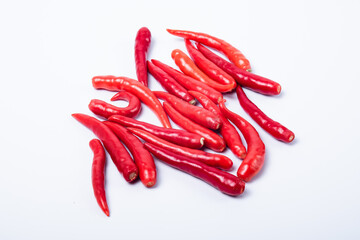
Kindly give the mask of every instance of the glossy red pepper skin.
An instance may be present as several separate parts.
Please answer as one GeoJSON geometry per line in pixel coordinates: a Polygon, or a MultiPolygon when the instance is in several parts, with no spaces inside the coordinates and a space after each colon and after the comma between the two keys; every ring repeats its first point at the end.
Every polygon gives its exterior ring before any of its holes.
{"type": "Polygon", "coordinates": [[[218,135],[214,132],[197,124],[189,119],[185,117],[172,107],[169,103],[165,102],[163,104],[166,112],[173,121],[178,125],[184,129],[188,131],[199,135],[205,138],[205,146],[213,150],[214,151],[220,152],[224,151],[224,150],[226,146],[224,140],[218,135]]]}
{"type": "Polygon", "coordinates": [[[113,132],[125,145],[131,153],[139,170],[139,176],[142,183],[147,187],[153,187],[156,183],[156,167],[153,158],[149,152],[145,149],[142,142],[136,137],[132,133],[122,126],[113,122],[109,122],[105,121],[104,124],[110,128],[113,132]]]}
{"type": "Polygon", "coordinates": [[[233,196],[237,196],[244,192],[245,187],[245,183],[241,180],[235,176],[231,174],[209,166],[203,163],[190,158],[185,157],[174,153],[151,144],[145,142],[145,147],[157,158],[170,166],[187,173],[202,180],[220,191],[224,193],[233,196]]]}
{"type": "Polygon", "coordinates": [[[206,84],[198,81],[190,77],[185,75],[179,71],[157,60],[151,59],[152,63],[160,68],[171,76],[188,90],[191,90],[200,92],[204,94],[210,98],[213,102],[218,103],[218,101],[222,100],[223,98],[222,94],[214,89],[210,87],[206,84]]]}
{"type": "Polygon", "coordinates": [[[224,85],[217,82],[208,77],[205,73],[200,70],[195,64],[185,53],[178,49],[174,49],[176,50],[173,50],[171,55],[176,64],[180,69],[183,73],[197,80],[206,84],[211,87],[220,92],[229,92],[233,90],[236,86],[236,83],[224,85]]]}
{"type": "Polygon", "coordinates": [[[265,157],[265,146],[255,128],[248,122],[240,116],[232,112],[226,108],[225,103],[224,105],[225,100],[224,100],[218,104],[223,115],[227,118],[237,126],[242,133],[247,143],[247,154],[245,158],[241,164],[237,172],[237,176],[243,180],[247,182],[251,180],[261,169],[264,163],[265,157]]]}
{"type": "Polygon", "coordinates": [[[147,57],[147,52],[149,48],[151,41],[151,34],[148,28],[144,27],[143,27],[138,30],[135,41],[135,56],[136,72],[139,83],[140,81],[144,86],[148,87],[148,74],[146,61],[147,57]]]}
{"type": "Polygon", "coordinates": [[[166,101],[172,105],[179,113],[204,127],[216,130],[220,128],[222,122],[219,116],[208,110],[200,107],[194,106],[180,99],[175,96],[165,92],[157,91],[153,91],[156,97],[166,101]]]}
{"type": "Polygon", "coordinates": [[[237,131],[231,123],[225,118],[216,104],[211,101],[208,97],[201,93],[193,91],[189,91],[190,94],[195,97],[204,108],[207,109],[220,117],[222,122],[222,125],[220,129],[220,132],[226,144],[230,149],[238,158],[243,159],[245,158],[246,154],[246,150],[237,131]]]}
{"type": "Polygon", "coordinates": [[[228,74],[220,68],[215,64],[209,60],[198,50],[194,47],[190,41],[186,39],[185,42],[186,47],[188,52],[195,63],[204,73],[212,79],[222,84],[227,84],[236,85],[236,83],[234,79],[228,74]]]}
{"type": "Polygon", "coordinates": [[[97,89],[105,89],[111,91],[119,91],[124,90],[130,92],[136,96],[145,104],[151,109],[153,110],[158,117],[164,127],[171,128],[169,120],[160,102],[159,101],[149,88],[146,87],[137,81],[126,77],[104,76],[95,76],[92,80],[93,87],[97,89]]]}
{"type": "Polygon", "coordinates": [[[160,138],[179,145],[190,148],[197,149],[203,147],[204,143],[204,138],[196,134],[192,133],[182,130],[176,129],[172,129],[160,127],[144,122],[143,122],[130,118],[119,115],[112,115],[108,120],[122,125],[126,127],[130,127],[140,129],[148,132],[160,138]]]}
{"type": "Polygon", "coordinates": [[[249,72],[242,69],[227,61],[200,44],[197,43],[197,47],[200,52],[208,59],[226,72],[230,75],[242,86],[265,95],[276,95],[280,94],[281,90],[281,85],[278,83],[271,80],[249,72]]]}
{"type": "Polygon", "coordinates": [[[138,169],[125,148],[115,135],[105,124],[98,120],[88,115],[76,113],[78,114],[71,114],[75,119],[91,130],[103,143],[107,151],[110,155],[114,163],[117,168],[123,175],[123,176],[128,183],[136,179],[138,175],[138,169]]]}
{"type": "Polygon", "coordinates": [[[152,63],[148,61],[147,63],[148,65],[149,72],[153,75],[155,79],[157,79],[165,90],[177,97],[191,104],[195,104],[195,101],[193,97],[188,93],[186,89],[173,78],[165,72],[160,68],[156,66],[152,63]]]}
{"type": "Polygon", "coordinates": [[[254,103],[249,100],[241,87],[239,86],[236,90],[237,96],[241,106],[251,117],[252,119],[258,123],[260,127],[261,127],[271,135],[278,140],[288,143],[293,141],[295,137],[294,133],[279,123],[273,120],[263,113],[254,103]]]}
{"type": "Polygon", "coordinates": [[[233,164],[232,160],[227,157],[223,155],[210,153],[195,149],[192,149],[180,146],[159,138],[145,131],[139,129],[133,128],[128,128],[131,132],[141,138],[145,141],[167,150],[186,157],[200,161],[207,165],[227,170],[231,169],[233,164]]]}
{"type": "Polygon", "coordinates": [[[105,184],[104,171],[105,170],[106,156],[105,151],[101,143],[98,139],[92,139],[89,143],[89,145],[94,154],[92,166],[92,173],[91,175],[94,194],[95,197],[99,206],[106,215],[109,216],[109,209],[107,203],[104,184],[105,184]]]}
{"type": "Polygon", "coordinates": [[[173,30],[167,29],[167,31],[171,34],[188,39],[193,40],[208,46],[216,49],[221,52],[228,57],[228,59],[232,62],[238,67],[244,70],[251,71],[251,67],[248,59],[237,49],[228,43],[221,39],[208,35],[209,34],[188,31],[180,30],[173,30]]]}

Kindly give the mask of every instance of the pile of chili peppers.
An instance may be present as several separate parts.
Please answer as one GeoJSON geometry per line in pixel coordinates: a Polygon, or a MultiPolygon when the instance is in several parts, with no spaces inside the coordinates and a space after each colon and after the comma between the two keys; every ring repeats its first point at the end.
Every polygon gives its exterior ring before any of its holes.
{"type": "Polygon", "coordinates": [[[242,194],[245,188],[245,182],[250,181],[262,168],[265,158],[265,146],[255,128],[246,120],[226,107],[223,93],[235,91],[241,106],[257,124],[276,139],[288,143],[294,140],[294,133],[262,112],[245,94],[243,87],[265,95],[278,95],[281,91],[280,84],[252,73],[249,60],[237,49],[223,40],[203,33],[179,30],[167,30],[170,34],[184,38],[186,48],[190,56],[176,48],[171,55],[181,72],[155,59],[147,62],[147,54],[151,41],[151,34],[148,28],[144,27],[138,31],[135,41],[135,62],[138,81],[127,77],[107,76],[93,76],[92,83],[94,88],[117,92],[110,101],[125,100],[129,102],[128,106],[121,108],[100,100],[94,99],[90,101],[89,108],[94,114],[106,120],[102,121],[90,116],[78,113],[71,115],[77,120],[92,131],[98,138],[90,141],[90,147],[94,154],[92,169],[92,182],[95,198],[105,214],[109,217],[109,210],[106,199],[104,183],[104,174],[106,157],[105,148],[118,170],[127,182],[134,182],[138,177],[147,188],[155,185],[157,174],[153,156],[171,166],[198,178],[228,195],[235,196],[242,194]],[[141,102],[146,105],[159,117],[162,127],[134,119],[141,110],[141,102]],[[243,160],[235,176],[226,171],[233,167],[233,160],[221,154],[228,146],[236,157],[243,160]],[[157,80],[166,91],[153,91],[148,88],[148,71],[157,80]],[[219,51],[228,58],[230,62],[209,50],[205,45],[219,51]],[[172,129],[169,118],[182,129],[172,129]],[[243,145],[239,132],[242,134],[247,144],[247,150],[243,145]],[[205,152],[201,148],[208,148],[218,153],[205,152]],[[197,101],[202,106],[195,106],[197,101]]]}

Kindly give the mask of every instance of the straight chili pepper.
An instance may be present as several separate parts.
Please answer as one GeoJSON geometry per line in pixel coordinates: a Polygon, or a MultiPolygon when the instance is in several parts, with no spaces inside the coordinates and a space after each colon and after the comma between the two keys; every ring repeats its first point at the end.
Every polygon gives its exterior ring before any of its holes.
{"type": "Polygon", "coordinates": [[[208,59],[226,72],[230,75],[242,86],[250,89],[257,92],[267,95],[276,95],[280,94],[281,90],[281,85],[278,83],[271,80],[252,73],[244,70],[227,61],[200,44],[197,43],[197,47],[200,52],[208,59]]]}
{"type": "Polygon", "coordinates": [[[214,113],[210,111],[200,107],[194,106],[180,99],[175,96],[165,92],[157,91],[153,91],[156,97],[166,101],[172,105],[179,113],[197,123],[207,128],[218,130],[222,123],[220,117],[214,113]]]}
{"type": "Polygon", "coordinates": [[[151,34],[148,28],[144,27],[143,27],[138,30],[135,41],[135,56],[136,72],[139,83],[140,81],[144,86],[148,87],[148,74],[146,62],[147,56],[147,52],[149,48],[151,41],[151,34]]]}
{"type": "Polygon", "coordinates": [[[210,153],[195,149],[186,148],[169,142],[153,135],[152,134],[142,130],[134,128],[128,128],[131,132],[141,138],[145,141],[167,150],[186,157],[200,161],[210,166],[221,168],[227,170],[231,169],[233,164],[232,160],[227,157],[223,155],[210,153]]]}
{"type": "Polygon", "coordinates": [[[78,114],[71,114],[75,119],[91,130],[103,143],[107,151],[110,155],[114,163],[117,168],[123,175],[126,181],[130,182],[136,179],[138,175],[138,169],[125,148],[116,136],[105,124],[98,120],[88,115],[76,113],[78,114]]]}
{"type": "Polygon", "coordinates": [[[236,90],[237,96],[241,106],[251,117],[252,119],[258,123],[260,127],[261,127],[271,135],[278,140],[289,143],[289,142],[293,141],[295,137],[294,133],[279,123],[273,120],[263,113],[254,103],[249,100],[241,87],[242,86],[238,86],[236,90]]]}
{"type": "Polygon", "coordinates": [[[92,79],[92,83],[95,89],[105,89],[111,91],[116,91],[125,90],[133,94],[139,98],[143,102],[155,112],[164,127],[171,128],[169,120],[160,102],[159,101],[149,88],[146,87],[137,81],[126,77],[104,76],[97,76],[92,79]]]}
{"type": "Polygon", "coordinates": [[[237,171],[237,176],[246,182],[251,180],[261,169],[264,163],[265,157],[265,146],[255,128],[248,122],[240,116],[232,112],[226,108],[225,103],[224,105],[225,99],[219,103],[220,110],[223,114],[227,118],[237,126],[244,136],[247,143],[247,154],[245,158],[237,171]]]}
{"type": "Polygon", "coordinates": [[[190,148],[197,149],[203,147],[204,143],[204,138],[199,136],[199,135],[182,130],[176,129],[172,129],[160,127],[144,122],[139,121],[134,119],[119,115],[112,115],[108,120],[122,125],[126,127],[130,127],[139,129],[144,130],[160,138],[179,145],[190,148]]]}
{"type": "Polygon", "coordinates": [[[121,125],[111,122],[104,121],[104,124],[110,128],[113,132],[125,145],[131,153],[139,170],[139,176],[142,183],[147,187],[151,187],[155,185],[156,181],[156,169],[154,161],[151,155],[144,147],[142,142],[129,131],[121,125]]]}
{"type": "Polygon", "coordinates": [[[175,168],[187,173],[200,179],[224,193],[229,195],[234,196],[240,195],[244,191],[245,187],[245,183],[241,180],[235,176],[231,174],[209,166],[203,163],[190,158],[185,157],[174,153],[151,144],[145,143],[145,147],[156,157],[160,160],[175,168]]]}
{"type": "Polygon", "coordinates": [[[204,94],[210,98],[213,102],[218,103],[223,97],[221,93],[210,87],[208,85],[198,81],[190,77],[185,75],[179,71],[157,60],[151,59],[152,63],[160,68],[171,76],[188,90],[192,90],[200,92],[204,94]]]}
{"type": "Polygon", "coordinates": [[[222,122],[222,126],[220,128],[220,132],[226,144],[235,155],[241,159],[244,159],[246,155],[246,150],[237,131],[231,123],[225,118],[216,104],[211,101],[208,97],[201,93],[193,91],[189,91],[190,94],[196,98],[205,109],[207,109],[220,117],[222,122]]]}
{"type": "Polygon", "coordinates": [[[195,133],[205,138],[205,146],[215,151],[220,152],[224,151],[225,147],[226,147],[224,140],[218,135],[214,132],[206,128],[205,128],[198,124],[185,117],[171,106],[169,103],[165,102],[163,104],[166,112],[173,121],[178,125],[187,131],[195,133]]]}
{"type": "Polygon", "coordinates": [[[175,30],[167,29],[167,31],[171,34],[188,39],[193,40],[208,46],[216,49],[221,52],[228,57],[228,59],[232,62],[238,67],[244,70],[251,71],[251,69],[249,61],[240,51],[228,43],[223,40],[209,35],[204,33],[195,32],[180,30],[175,30]]]}
{"type": "Polygon", "coordinates": [[[224,85],[217,82],[208,77],[205,73],[200,70],[195,64],[185,53],[178,49],[174,49],[176,50],[173,50],[171,55],[174,60],[176,65],[179,67],[182,72],[191,77],[198,80],[199,81],[204,83],[211,87],[220,92],[229,92],[233,90],[236,86],[236,84],[235,83],[229,84],[224,85]]]}
{"type": "Polygon", "coordinates": [[[94,154],[92,166],[92,173],[91,175],[94,194],[95,197],[99,206],[106,215],[109,216],[109,209],[107,203],[105,192],[104,182],[104,172],[106,160],[106,156],[105,151],[101,143],[98,139],[92,139],[89,143],[89,145],[94,154]]]}
{"type": "Polygon", "coordinates": [[[165,72],[160,68],[156,66],[152,63],[149,61],[147,62],[149,71],[154,77],[154,78],[158,80],[165,90],[179,98],[191,104],[195,104],[195,101],[193,97],[188,93],[186,89],[173,78],[165,72]]]}

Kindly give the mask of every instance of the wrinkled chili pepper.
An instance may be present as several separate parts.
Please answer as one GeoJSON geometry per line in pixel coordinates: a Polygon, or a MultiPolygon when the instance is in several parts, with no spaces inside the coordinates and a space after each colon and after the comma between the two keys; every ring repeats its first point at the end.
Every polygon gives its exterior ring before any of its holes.
{"type": "Polygon", "coordinates": [[[226,108],[225,103],[224,105],[225,99],[219,103],[220,110],[223,114],[227,118],[237,126],[244,136],[247,143],[247,154],[245,158],[237,171],[237,176],[243,180],[247,182],[251,180],[261,169],[264,163],[265,157],[265,146],[255,128],[248,122],[240,116],[232,112],[226,108]]]}
{"type": "Polygon", "coordinates": [[[216,114],[210,111],[200,107],[194,106],[169,93],[164,92],[160,91],[153,91],[156,97],[166,101],[172,105],[179,113],[197,123],[207,128],[218,130],[222,123],[220,117],[216,114]]]}
{"type": "Polygon", "coordinates": [[[236,91],[240,104],[245,111],[250,115],[252,119],[258,123],[260,127],[261,127],[271,135],[278,140],[289,143],[289,142],[293,141],[295,137],[294,133],[279,123],[273,120],[263,113],[254,103],[249,100],[241,87],[242,86],[238,86],[236,90],[236,91]]]}
{"type": "Polygon", "coordinates": [[[117,168],[123,175],[126,181],[130,182],[136,179],[138,175],[138,169],[125,148],[116,136],[105,124],[98,120],[90,116],[83,114],[76,113],[72,115],[75,119],[91,130],[103,143],[107,151],[110,155],[114,163],[117,168]]]}
{"type": "Polygon", "coordinates": [[[231,174],[209,166],[203,163],[190,158],[185,157],[169,151],[148,143],[144,143],[145,147],[156,157],[160,160],[175,168],[187,173],[200,179],[224,193],[229,195],[234,196],[240,195],[244,191],[245,187],[245,183],[241,180],[235,176],[231,174]]]}
{"type": "Polygon", "coordinates": [[[197,134],[205,138],[205,146],[215,151],[220,152],[224,151],[224,150],[226,146],[224,140],[218,135],[214,132],[192,121],[181,114],[176,110],[168,103],[164,101],[163,105],[166,112],[173,121],[174,122],[181,127],[186,130],[197,134]]]}
{"type": "Polygon", "coordinates": [[[113,115],[107,120],[118,123],[126,127],[138,128],[139,129],[144,130],[158,137],[168,141],[185,147],[197,149],[203,147],[204,143],[204,138],[199,136],[199,135],[182,130],[176,129],[172,129],[160,127],[144,122],[139,121],[132,118],[125,117],[120,115],[113,115]]]}
{"type": "Polygon", "coordinates": [[[233,164],[232,160],[227,157],[223,155],[210,153],[195,149],[192,149],[180,146],[159,138],[145,131],[139,129],[133,128],[128,128],[131,132],[141,138],[145,141],[180,155],[193,159],[200,161],[208,165],[226,170],[230,170],[233,164]]]}
{"type": "Polygon", "coordinates": [[[164,127],[171,128],[169,120],[160,102],[159,101],[149,88],[146,87],[137,81],[126,77],[104,76],[95,76],[92,80],[93,87],[97,89],[105,89],[111,91],[118,91],[125,90],[135,95],[151,109],[155,112],[164,127]]]}
{"type": "Polygon", "coordinates": [[[238,67],[244,70],[251,71],[251,69],[249,61],[240,51],[228,43],[221,39],[208,35],[209,34],[188,31],[167,29],[167,31],[171,34],[188,39],[193,40],[208,46],[216,49],[221,52],[228,57],[228,59],[232,62],[238,67]]]}
{"type": "Polygon", "coordinates": [[[132,155],[139,170],[139,176],[142,183],[147,187],[151,187],[155,185],[156,181],[156,169],[154,161],[150,153],[144,148],[143,143],[124,127],[116,123],[110,122],[105,121],[104,124],[110,128],[113,132],[125,145],[128,148],[132,155]]]}
{"type": "Polygon", "coordinates": [[[136,72],[139,83],[140,81],[144,86],[148,87],[148,74],[146,62],[147,56],[147,52],[149,48],[151,41],[151,34],[148,28],[144,27],[143,27],[138,30],[135,41],[135,56],[136,72]]]}

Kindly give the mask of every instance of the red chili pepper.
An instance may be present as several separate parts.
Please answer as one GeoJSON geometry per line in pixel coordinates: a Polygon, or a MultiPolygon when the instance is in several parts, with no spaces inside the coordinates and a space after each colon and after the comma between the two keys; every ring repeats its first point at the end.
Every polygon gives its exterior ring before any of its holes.
{"type": "Polygon", "coordinates": [[[153,91],[156,97],[166,101],[172,105],[179,113],[197,123],[207,128],[214,129],[214,130],[218,129],[221,125],[221,120],[219,116],[210,111],[200,107],[194,106],[180,99],[175,96],[165,92],[157,91],[153,91]]]}
{"type": "Polygon", "coordinates": [[[190,41],[190,40],[185,39],[185,42],[187,50],[193,60],[198,67],[208,76],[218,82],[222,84],[227,84],[236,85],[236,83],[234,79],[228,74],[212,62],[205,57],[201,52],[194,47],[190,41]]]}
{"type": "Polygon", "coordinates": [[[95,89],[104,89],[112,91],[117,91],[124,90],[130,92],[136,96],[150,108],[155,112],[164,127],[171,128],[169,120],[160,102],[159,101],[149,88],[146,87],[137,81],[126,77],[104,76],[97,76],[92,79],[92,83],[95,89]]]}
{"type": "Polygon", "coordinates": [[[205,138],[205,146],[215,151],[220,152],[224,151],[224,150],[226,146],[224,140],[218,135],[212,131],[197,124],[189,119],[185,117],[172,107],[169,103],[165,102],[163,104],[166,112],[173,121],[178,125],[187,131],[195,133],[205,138]]]}
{"type": "Polygon", "coordinates": [[[254,91],[267,95],[276,95],[280,94],[281,90],[281,85],[278,83],[271,80],[249,72],[242,69],[229,62],[212,52],[208,49],[200,44],[196,43],[197,47],[200,52],[208,59],[230,75],[241,85],[254,91]]]}
{"type": "Polygon", "coordinates": [[[235,83],[231,84],[226,84],[228,85],[221,84],[211,79],[195,65],[195,64],[185,53],[178,49],[174,49],[176,50],[173,50],[171,55],[174,60],[176,65],[179,67],[182,72],[191,77],[198,80],[199,81],[204,83],[211,87],[220,92],[229,92],[233,90],[236,86],[236,84],[235,83]]]}
{"type": "Polygon", "coordinates": [[[175,168],[187,173],[200,179],[224,193],[229,195],[234,196],[240,195],[244,191],[245,187],[245,183],[241,180],[235,176],[231,174],[209,166],[203,163],[190,158],[185,157],[174,153],[151,144],[145,143],[145,147],[156,157],[160,160],[175,168]]]}
{"type": "Polygon", "coordinates": [[[133,128],[128,128],[131,132],[141,138],[145,141],[167,150],[186,157],[200,161],[210,166],[221,168],[225,170],[230,170],[233,164],[232,160],[225,156],[224,155],[208,153],[200,150],[192,149],[180,146],[159,138],[145,131],[139,129],[133,128]]]}
{"type": "Polygon", "coordinates": [[[222,125],[220,129],[220,132],[223,137],[225,142],[229,147],[234,154],[241,159],[244,159],[246,155],[246,150],[237,131],[229,121],[225,118],[216,104],[211,101],[208,97],[201,93],[193,91],[189,91],[190,94],[196,98],[205,109],[207,109],[220,117],[222,122],[222,125]]]}
{"type": "Polygon", "coordinates": [[[182,130],[176,129],[172,129],[160,127],[144,122],[138,121],[134,119],[126,117],[119,115],[113,115],[107,120],[118,123],[126,127],[131,127],[143,130],[148,132],[158,137],[168,141],[185,147],[197,149],[203,147],[204,143],[204,138],[199,136],[199,135],[182,130]]]}
{"type": "Polygon", "coordinates": [[[88,115],[82,114],[76,113],[78,114],[72,114],[72,116],[86,127],[90,129],[103,143],[107,151],[110,155],[114,163],[117,168],[123,175],[126,181],[130,182],[136,179],[138,175],[138,169],[125,148],[122,144],[110,129],[104,124],[100,121],[88,115]]]}
{"type": "Polygon", "coordinates": [[[271,135],[278,140],[283,141],[288,143],[292,141],[295,137],[294,133],[279,123],[273,120],[263,113],[254,103],[249,100],[241,87],[239,86],[236,90],[236,91],[240,104],[245,111],[250,115],[252,119],[258,123],[260,127],[261,127],[271,135]]]}
{"type": "Polygon", "coordinates": [[[137,77],[139,81],[140,82],[147,87],[148,85],[147,65],[146,64],[147,52],[151,42],[151,34],[148,28],[144,27],[141,27],[137,33],[135,41],[135,57],[136,71],[137,77]]]}
{"type": "Polygon", "coordinates": [[[243,134],[245,139],[247,143],[247,154],[245,158],[241,164],[237,172],[238,177],[245,181],[249,181],[259,172],[262,167],[264,163],[265,157],[265,146],[255,128],[248,122],[240,116],[232,112],[226,108],[225,103],[224,105],[225,99],[219,103],[220,110],[223,114],[227,118],[237,126],[243,134]]]}
{"type": "Polygon", "coordinates": [[[179,71],[157,60],[151,59],[152,63],[160,68],[171,76],[188,90],[192,90],[200,92],[204,94],[210,98],[213,102],[218,103],[223,97],[221,93],[210,87],[208,85],[198,81],[190,77],[185,75],[179,71]]]}
{"type": "Polygon", "coordinates": [[[240,51],[228,43],[221,39],[208,35],[209,34],[188,31],[178,30],[173,30],[167,29],[167,30],[170,34],[199,42],[208,46],[216,49],[221,52],[228,57],[229,60],[235,64],[235,65],[244,70],[251,71],[251,69],[249,61],[240,51]]]}
{"type": "Polygon", "coordinates": [[[191,104],[195,104],[195,101],[193,97],[189,94],[185,88],[181,85],[173,78],[165,72],[160,68],[156,66],[152,63],[149,61],[147,62],[149,71],[154,77],[154,78],[158,80],[165,90],[179,98],[191,104]]]}
{"type": "Polygon", "coordinates": [[[154,161],[150,153],[144,148],[143,143],[124,127],[115,123],[105,121],[104,124],[110,128],[113,132],[125,145],[131,153],[139,170],[139,177],[143,184],[147,187],[151,187],[155,185],[156,181],[156,169],[154,161]]]}

